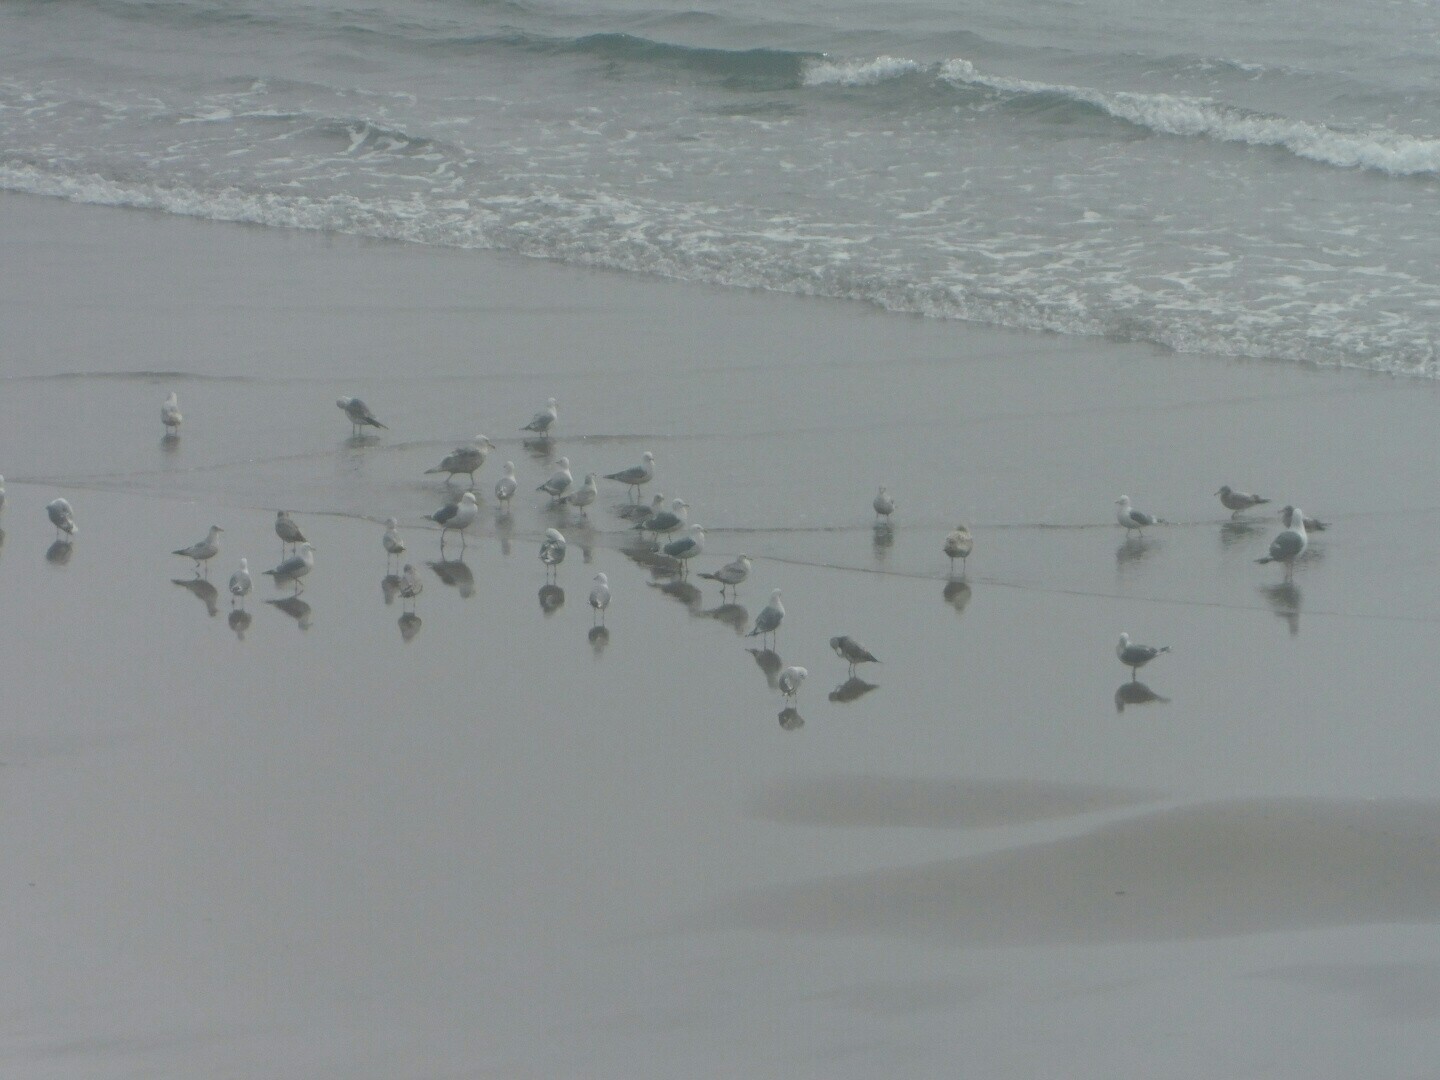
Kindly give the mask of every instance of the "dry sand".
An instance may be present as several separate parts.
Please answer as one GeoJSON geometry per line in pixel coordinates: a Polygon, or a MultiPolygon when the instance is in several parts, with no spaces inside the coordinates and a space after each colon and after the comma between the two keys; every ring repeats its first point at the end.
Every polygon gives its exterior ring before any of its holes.
{"type": "Polygon", "coordinates": [[[9,196],[0,200],[0,462],[9,498],[0,520],[0,811],[1,1072],[23,1077],[1088,1077],[1423,1076],[1440,1058],[1440,1037],[1414,1021],[1440,1002],[1437,758],[1436,392],[1432,385],[891,317],[847,304],[709,290],[493,256],[252,229],[9,196]],[[647,448],[657,455],[655,490],[687,498],[708,534],[703,570],[746,550],[757,562],[735,605],[653,574],[615,510],[625,491],[606,484],[584,527],[532,492],[561,453],[580,475],[627,467],[647,448]],[[421,516],[441,505],[443,486],[422,471],[477,431],[499,444],[479,476],[483,515],[460,566],[421,516]],[[1284,589],[1279,568],[1254,565],[1278,527],[1269,513],[1235,527],[1211,493],[1226,482],[1334,521],[1284,589]],[[778,657],[810,668],[792,731],[747,627],[772,587],[785,589],[778,657]],[[298,604],[258,574],[279,558],[272,513],[291,509],[318,549],[298,604]],[[427,586],[410,621],[383,594],[382,521],[398,516],[427,586]],[[1141,673],[1160,700],[1138,705],[1112,649],[1119,631],[1175,648],[1141,673]],[[172,551],[214,524],[225,527],[210,598],[172,551]],[[82,527],[65,563],[52,562],[43,504],[63,493],[82,527]],[[558,608],[535,553],[543,530],[557,521],[571,539],[558,608]],[[1128,544],[1110,514],[1119,493],[1176,523],[1128,544]],[[231,627],[224,581],[242,554],[257,574],[243,638],[231,627]],[[977,536],[967,583],[949,582],[940,543],[959,519],[977,536]],[[554,447],[527,451],[517,430],[551,394],[562,408],[554,447]],[[356,445],[335,398],[361,395],[391,429],[356,445]],[[852,633],[882,658],[853,685],[825,642],[852,633]],[[518,464],[522,491],[509,525],[497,525],[491,488],[506,457],[518,464]],[[611,576],[608,642],[594,642],[586,596],[596,570],[611,576]],[[874,533],[869,499],[883,482],[900,502],[891,537],[874,533]],[[187,418],[178,444],[162,444],[159,405],[175,389],[187,418]]]}

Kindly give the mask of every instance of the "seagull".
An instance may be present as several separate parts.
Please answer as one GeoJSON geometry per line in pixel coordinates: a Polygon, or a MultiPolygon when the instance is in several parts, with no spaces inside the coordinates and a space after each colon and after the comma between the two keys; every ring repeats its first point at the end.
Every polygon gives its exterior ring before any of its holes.
{"type": "Polygon", "coordinates": [[[573,483],[573,477],[570,470],[568,457],[563,456],[557,460],[555,472],[542,484],[538,486],[536,490],[549,494],[553,500],[557,499],[567,491],[573,483]]]}
{"type": "Polygon", "coordinates": [[[447,532],[452,529],[460,531],[462,540],[462,551],[465,543],[464,531],[475,521],[478,514],[478,506],[473,491],[466,491],[458,502],[448,504],[425,517],[442,526],[441,546],[443,550],[447,532]]]}
{"type": "Polygon", "coordinates": [[[1308,548],[1308,538],[1303,512],[1298,508],[1293,508],[1289,516],[1289,526],[1275,537],[1270,546],[1268,555],[1255,561],[1262,564],[1278,561],[1286,564],[1286,581],[1291,579],[1294,561],[1308,548]]]}
{"type": "Polygon", "coordinates": [[[579,509],[585,514],[585,508],[594,502],[598,494],[596,484],[596,474],[592,472],[587,474],[581,487],[568,492],[557,500],[562,504],[566,503],[579,509]]]}
{"type": "Polygon", "coordinates": [[[202,564],[215,556],[219,550],[218,535],[224,530],[216,525],[212,525],[205,538],[187,547],[173,551],[172,554],[189,558],[195,561],[195,571],[198,576],[202,564]]]}
{"type": "Polygon", "coordinates": [[[549,431],[558,418],[557,400],[552,397],[547,400],[547,404],[545,409],[535,414],[530,422],[520,430],[535,432],[542,438],[548,437],[549,431]]]}
{"type": "Polygon", "coordinates": [[[720,582],[723,594],[726,588],[732,589],[748,577],[752,564],[749,555],[741,554],[734,560],[713,573],[703,573],[698,576],[706,579],[720,582]]]}
{"type": "Polygon", "coordinates": [[[45,506],[50,521],[59,531],[69,535],[74,535],[79,532],[73,516],[73,509],[67,500],[63,498],[57,498],[45,506]]]}
{"type": "Polygon", "coordinates": [[[1233,511],[1232,517],[1236,517],[1243,511],[1258,505],[1269,503],[1269,499],[1254,494],[1236,491],[1227,485],[1223,485],[1215,494],[1219,496],[1223,506],[1233,511]]]}
{"type": "Polygon", "coordinates": [[[628,485],[633,495],[638,499],[640,487],[650,481],[653,477],[654,454],[647,450],[642,455],[642,463],[612,474],[606,474],[605,478],[628,485]]]}
{"type": "Polygon", "coordinates": [[[962,559],[962,576],[965,572],[968,555],[973,551],[973,539],[967,527],[960,523],[946,538],[943,547],[944,552],[950,560],[950,570],[953,575],[953,560],[958,557],[962,559]]]}
{"type": "Polygon", "coordinates": [[[1121,632],[1116,649],[1117,656],[1122,663],[1132,669],[1132,682],[1137,677],[1138,668],[1147,664],[1160,654],[1170,651],[1170,646],[1157,647],[1131,644],[1128,633],[1121,632]]]}
{"type": "Polygon", "coordinates": [[[883,518],[887,523],[890,516],[897,508],[896,502],[887,492],[886,488],[881,486],[872,503],[877,516],[877,524],[883,518]]]}
{"type": "Polygon", "coordinates": [[[765,636],[775,634],[784,617],[785,610],[781,601],[781,590],[777,588],[772,591],[769,602],[756,617],[753,628],[745,636],[762,636],[762,643],[765,636]]]}
{"type": "Polygon", "coordinates": [[[183,420],[178,404],[178,397],[175,392],[171,392],[161,407],[162,422],[168,435],[178,435],[178,430],[183,420]]]}
{"type": "Polygon", "coordinates": [[[403,568],[400,578],[399,593],[402,598],[413,601],[423,590],[423,583],[413,564],[406,563],[403,568]]]}
{"type": "Polygon", "coordinates": [[[830,639],[829,644],[833,651],[841,658],[848,662],[850,675],[854,675],[858,664],[866,662],[881,663],[878,659],[867,649],[854,639],[848,636],[838,636],[830,639]]]}
{"type": "Polygon", "coordinates": [[[364,402],[360,399],[355,397],[341,397],[336,401],[337,406],[344,411],[352,424],[352,436],[358,436],[365,425],[388,430],[387,426],[379,421],[364,402]]]}
{"type": "Polygon", "coordinates": [[[387,554],[387,567],[391,556],[398,556],[406,552],[406,546],[398,531],[398,519],[391,517],[386,519],[386,530],[382,537],[382,545],[387,554]]]}
{"type": "Polygon", "coordinates": [[[680,562],[682,579],[687,573],[688,560],[698,555],[703,551],[704,529],[698,524],[694,524],[689,527],[689,535],[666,544],[662,549],[663,554],[680,562]]]}
{"type": "Polygon", "coordinates": [[[306,542],[306,538],[287,511],[278,511],[274,527],[276,533],[282,541],[282,557],[283,559],[286,546],[294,545],[306,542]]]}
{"type": "Polygon", "coordinates": [[[5,499],[4,480],[3,476],[0,476],[0,510],[3,510],[5,499]]]}
{"type": "Polygon", "coordinates": [[[495,488],[495,494],[498,501],[508,509],[510,501],[516,492],[518,485],[515,473],[515,467],[513,461],[506,461],[504,468],[504,474],[501,479],[497,481],[495,488]]]}
{"type": "Polygon", "coordinates": [[[658,536],[676,531],[682,526],[687,524],[689,504],[682,499],[672,500],[672,510],[668,511],[660,510],[633,526],[634,529],[644,532],[651,532],[658,536]]]}
{"type": "Polygon", "coordinates": [[[547,572],[553,572],[565,558],[567,543],[565,537],[557,529],[549,528],[546,532],[539,551],[539,558],[547,568],[547,572]]]}
{"type": "Polygon", "coordinates": [[[1147,513],[1134,509],[1128,495],[1122,495],[1115,503],[1117,509],[1116,514],[1118,522],[1128,531],[1133,529],[1143,531],[1143,527],[1166,523],[1164,520],[1147,513]]]}
{"type": "Polygon", "coordinates": [[[426,475],[446,473],[446,484],[454,475],[465,473],[469,475],[472,489],[474,485],[474,473],[482,467],[489,451],[495,449],[493,444],[485,435],[477,435],[471,445],[458,447],[445,457],[437,467],[426,470],[426,475]]]}
{"type": "MultiPolygon", "coordinates": [[[[1313,518],[1302,516],[1303,522],[1306,533],[1323,531],[1328,528],[1328,524],[1313,518]]],[[[1286,505],[1281,512],[1282,523],[1289,527],[1291,523],[1292,516],[1297,512],[1295,507],[1291,505],[1286,505]]]]}
{"type": "Polygon", "coordinates": [[[589,598],[589,602],[597,618],[603,623],[605,612],[610,602],[611,592],[606,574],[602,572],[595,575],[593,579],[593,585],[589,598]]]}
{"type": "Polygon", "coordinates": [[[296,595],[302,590],[298,580],[307,575],[314,567],[313,545],[303,541],[298,547],[296,554],[282,561],[278,566],[271,570],[263,571],[267,575],[272,576],[277,586],[289,583],[294,583],[296,595]]]}
{"type": "Polygon", "coordinates": [[[792,665],[784,669],[778,676],[777,685],[786,698],[794,699],[798,693],[801,685],[808,676],[807,668],[792,665]]]}
{"type": "Polygon", "coordinates": [[[232,596],[232,608],[238,601],[243,603],[243,598],[248,595],[252,588],[252,580],[248,567],[248,560],[241,557],[239,569],[232,574],[229,580],[229,590],[232,596]]]}

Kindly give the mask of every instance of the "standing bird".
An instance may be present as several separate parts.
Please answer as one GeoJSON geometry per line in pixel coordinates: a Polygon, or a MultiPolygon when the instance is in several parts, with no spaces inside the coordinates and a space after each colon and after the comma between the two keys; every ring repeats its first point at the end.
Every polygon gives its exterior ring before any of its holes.
{"type": "Polygon", "coordinates": [[[752,564],[750,557],[745,554],[741,554],[734,560],[713,573],[701,573],[699,577],[721,583],[722,595],[727,588],[733,589],[748,578],[752,564]]]}
{"type": "Polygon", "coordinates": [[[179,427],[184,420],[178,405],[178,397],[175,392],[171,392],[161,407],[161,418],[167,434],[173,436],[178,434],[179,427]]]}
{"type": "Polygon", "coordinates": [[[297,553],[282,561],[276,568],[263,572],[273,578],[276,585],[294,584],[296,596],[302,591],[299,579],[307,575],[314,567],[314,546],[306,541],[298,545],[297,553]]]}
{"type": "Polygon", "coordinates": [[[306,542],[306,538],[303,533],[293,521],[288,511],[278,511],[274,527],[277,536],[282,540],[282,559],[284,558],[285,548],[291,546],[306,542]]]}
{"type": "Polygon", "coordinates": [[[1237,491],[1225,484],[1215,494],[1219,496],[1223,506],[1232,511],[1232,518],[1237,516],[1242,512],[1255,506],[1270,503],[1269,499],[1254,494],[1237,491]]]}
{"type": "Polygon", "coordinates": [[[689,529],[689,535],[666,544],[662,550],[664,555],[679,562],[682,579],[687,575],[688,561],[703,552],[704,530],[699,524],[692,524],[689,529]]]}
{"type": "Polygon", "coordinates": [[[1289,516],[1289,526],[1272,541],[1267,556],[1255,561],[1260,564],[1266,564],[1276,560],[1286,564],[1286,581],[1292,578],[1294,561],[1303,554],[1308,546],[1308,537],[1303,512],[1298,508],[1294,508],[1289,516]]]}
{"type": "Polygon", "coordinates": [[[962,577],[966,571],[968,556],[973,551],[973,539],[967,527],[960,523],[946,538],[943,547],[944,552],[950,560],[950,571],[953,576],[953,563],[955,558],[962,558],[962,577]]]}
{"type": "Polygon", "coordinates": [[[74,519],[72,506],[65,498],[58,498],[46,505],[47,515],[52,524],[61,532],[72,536],[78,533],[78,527],[74,519]]]}
{"type": "Polygon", "coordinates": [[[1132,681],[1136,680],[1138,669],[1147,664],[1157,656],[1170,651],[1170,646],[1155,647],[1151,646],[1131,644],[1128,633],[1121,632],[1115,653],[1121,662],[1132,670],[1132,681]]]}
{"type": "Polygon", "coordinates": [[[596,574],[593,579],[593,586],[589,596],[589,602],[594,612],[594,617],[603,624],[605,613],[611,600],[611,592],[606,574],[602,572],[596,574]]]}
{"type": "Polygon", "coordinates": [[[546,532],[539,550],[539,558],[547,568],[547,575],[555,572],[557,567],[565,558],[567,542],[564,536],[556,529],[550,528],[546,532]]]}
{"type": "Polygon", "coordinates": [[[229,579],[229,590],[232,596],[232,608],[238,602],[243,605],[243,600],[251,591],[253,584],[248,567],[248,560],[241,557],[239,569],[234,572],[229,579]]]}
{"type": "MultiPolygon", "coordinates": [[[[1325,531],[1329,525],[1315,518],[1306,517],[1302,514],[1300,516],[1307,533],[1325,531]]],[[[1295,506],[1287,505],[1282,510],[1281,515],[1282,523],[1288,527],[1292,524],[1292,519],[1297,512],[1295,506]]]]}
{"type": "Polygon", "coordinates": [[[458,502],[448,504],[425,517],[442,527],[441,545],[442,553],[448,532],[452,529],[460,531],[463,552],[465,541],[465,531],[475,521],[478,514],[478,507],[474,493],[466,490],[458,502]]]}
{"type": "Polygon", "coordinates": [[[562,455],[556,462],[556,469],[546,481],[538,486],[536,490],[550,495],[552,500],[556,500],[568,490],[573,483],[573,477],[569,467],[568,457],[562,455]]]}
{"type": "Polygon", "coordinates": [[[504,474],[497,482],[495,488],[495,495],[498,501],[508,510],[510,502],[517,490],[518,484],[515,473],[515,467],[513,461],[506,461],[504,468],[504,474]]]}
{"type": "Polygon", "coordinates": [[[1144,527],[1168,523],[1150,514],[1133,508],[1128,495],[1122,495],[1115,503],[1117,521],[1128,530],[1138,530],[1142,532],[1144,527]]]}
{"type": "Polygon", "coordinates": [[[583,483],[580,487],[561,496],[558,501],[562,504],[568,504],[581,510],[582,514],[589,518],[584,509],[596,500],[598,493],[596,483],[596,474],[592,472],[587,474],[583,483]]]}
{"type": "Polygon", "coordinates": [[[414,601],[423,590],[423,582],[415,568],[412,564],[406,563],[400,576],[399,593],[404,600],[414,601]]]}
{"type": "Polygon", "coordinates": [[[872,503],[877,516],[876,520],[878,524],[882,522],[888,523],[890,515],[894,513],[897,508],[896,502],[887,492],[886,487],[881,486],[872,503]]]}
{"type": "Polygon", "coordinates": [[[530,422],[520,430],[536,433],[540,438],[544,439],[549,437],[550,430],[558,418],[557,400],[552,397],[547,400],[546,408],[535,414],[530,422]]]}
{"type": "Polygon", "coordinates": [[[187,547],[173,551],[172,554],[189,558],[195,561],[195,574],[200,575],[202,565],[217,554],[219,550],[218,537],[223,528],[212,524],[205,538],[187,547]]]}
{"type": "Polygon", "coordinates": [[[382,537],[382,545],[387,554],[387,570],[391,557],[400,557],[406,550],[406,546],[398,530],[398,519],[391,517],[386,520],[386,530],[382,537]]]}
{"type": "Polygon", "coordinates": [[[352,424],[352,436],[358,436],[364,426],[372,426],[376,428],[388,430],[387,425],[380,422],[366,404],[360,399],[356,397],[340,397],[335,404],[344,411],[352,424]]]}
{"type": "Polygon", "coordinates": [[[482,467],[489,451],[494,449],[493,443],[483,435],[477,435],[470,445],[456,448],[443,459],[437,467],[425,470],[427,475],[445,473],[447,485],[453,476],[464,473],[470,476],[470,486],[474,488],[474,473],[482,467]]]}
{"type": "Polygon", "coordinates": [[[792,665],[781,671],[777,680],[777,686],[787,699],[794,699],[798,693],[801,685],[808,676],[807,668],[792,665]]]}
{"type": "Polygon", "coordinates": [[[630,488],[628,493],[638,500],[640,487],[650,481],[653,477],[654,454],[647,450],[642,455],[642,461],[640,465],[631,467],[612,474],[606,474],[605,478],[625,484],[630,488]]]}
{"type": "Polygon", "coordinates": [[[753,627],[745,636],[762,636],[762,645],[765,637],[775,634],[785,615],[785,610],[781,601],[781,590],[777,588],[772,591],[769,602],[756,617],[753,627]]]}
{"type": "Polygon", "coordinates": [[[834,652],[848,663],[850,675],[855,675],[857,665],[864,662],[881,663],[878,659],[867,649],[854,639],[847,635],[830,638],[829,644],[834,652]]]}
{"type": "Polygon", "coordinates": [[[658,537],[675,531],[688,523],[688,514],[689,504],[682,499],[673,499],[671,511],[661,510],[645,518],[632,527],[636,530],[653,533],[658,537]]]}

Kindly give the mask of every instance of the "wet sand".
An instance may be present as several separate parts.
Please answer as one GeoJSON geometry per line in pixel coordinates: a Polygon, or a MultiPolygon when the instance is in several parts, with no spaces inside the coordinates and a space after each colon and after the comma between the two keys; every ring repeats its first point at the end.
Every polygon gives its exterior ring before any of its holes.
{"type": "Polygon", "coordinates": [[[1434,1063],[1440,1040],[1412,1020],[1440,1001],[1437,760],[1436,392],[1432,385],[899,318],[852,305],[688,287],[502,257],[252,229],[8,196],[0,199],[0,464],[9,498],[0,519],[0,668],[8,721],[0,738],[4,1071],[32,1077],[951,1076],[1181,1077],[1414,1075],[1434,1063]],[[681,587],[636,555],[619,485],[603,483],[587,527],[533,492],[561,453],[580,476],[625,468],[651,449],[658,490],[686,498],[709,533],[696,572],[748,551],[757,565],[731,606],[708,581],[681,587]],[[499,446],[478,476],[482,518],[463,556],[424,520],[445,490],[423,471],[477,431],[499,446]],[[1280,567],[1256,565],[1278,523],[1259,510],[1235,525],[1211,493],[1224,482],[1332,521],[1286,588],[1280,567]],[[316,544],[316,567],[295,604],[258,573],[279,561],[273,510],[290,509],[316,544]],[[740,634],[778,586],[788,608],[775,653],[811,673],[784,728],[776,662],[740,634]],[[383,519],[398,516],[425,585],[411,621],[384,594],[383,519]],[[1143,670],[1146,703],[1112,652],[1119,632],[1174,649],[1143,670]],[[214,523],[225,529],[207,592],[174,550],[214,523]],[[1120,493],[1174,523],[1127,543],[1111,514],[1120,493]],[[536,553],[550,524],[570,537],[558,607],[536,553]],[[361,395],[391,430],[355,444],[335,398],[361,395]],[[526,449],[517,430],[551,394],[562,409],[553,446],[526,449]],[[977,537],[965,582],[952,581],[939,545],[958,519],[977,537]],[[82,529],[62,563],[42,506],[63,494],[82,529]],[[224,582],[242,554],[257,578],[240,636],[224,582]],[[881,657],[853,682],[826,642],[851,633],[881,657]],[[492,486],[508,457],[522,480],[511,520],[498,524],[492,486]],[[608,641],[591,640],[590,576],[609,574],[608,641]],[[876,534],[869,500],[884,483],[900,501],[892,534],[876,534]],[[158,406],[175,389],[186,418],[178,443],[162,444],[158,406]]]}

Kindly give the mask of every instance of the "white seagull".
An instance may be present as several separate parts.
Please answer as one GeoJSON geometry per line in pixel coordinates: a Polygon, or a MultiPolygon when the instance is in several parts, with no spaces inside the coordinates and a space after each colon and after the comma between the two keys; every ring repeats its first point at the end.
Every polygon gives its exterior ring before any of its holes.
{"type": "Polygon", "coordinates": [[[534,432],[543,438],[548,437],[551,428],[558,418],[557,400],[552,397],[547,400],[546,408],[535,414],[530,422],[520,430],[534,432]]]}
{"type": "Polygon", "coordinates": [[[52,524],[60,531],[68,535],[74,535],[78,533],[78,527],[74,520],[73,509],[67,500],[63,498],[58,498],[46,505],[47,515],[52,524]]]}
{"type": "Polygon", "coordinates": [[[400,576],[399,593],[402,598],[413,601],[424,589],[423,583],[413,564],[406,563],[400,576]]]}
{"type": "Polygon", "coordinates": [[[962,576],[965,572],[968,556],[973,550],[973,539],[967,527],[960,523],[946,538],[943,547],[944,552],[950,560],[950,570],[953,575],[953,563],[955,558],[960,558],[962,562],[962,576]]]}
{"type": "Polygon", "coordinates": [[[263,572],[273,578],[276,585],[280,586],[289,583],[294,584],[297,596],[301,589],[299,579],[307,575],[314,567],[313,545],[307,542],[303,542],[298,546],[296,554],[284,560],[275,568],[263,572]]]}
{"type": "Polygon", "coordinates": [[[547,568],[547,573],[554,572],[560,563],[564,560],[567,547],[567,542],[564,536],[557,529],[549,528],[546,532],[539,550],[539,558],[547,568]]]}
{"type": "Polygon", "coordinates": [[[596,474],[592,472],[587,474],[583,483],[580,487],[564,494],[557,500],[562,504],[568,504],[581,510],[582,514],[586,513],[585,508],[594,503],[597,497],[596,474]]]}
{"type": "Polygon", "coordinates": [[[762,636],[762,642],[765,637],[774,634],[784,618],[785,610],[781,601],[781,590],[777,588],[772,591],[769,602],[756,617],[753,628],[745,636],[762,636]]]}
{"type": "Polygon", "coordinates": [[[241,558],[239,568],[231,576],[229,580],[229,590],[232,596],[232,607],[238,602],[243,603],[244,597],[248,595],[252,588],[252,580],[248,567],[248,559],[241,558]]]}
{"type": "Polygon", "coordinates": [[[1255,561],[1261,564],[1279,561],[1286,565],[1286,581],[1291,579],[1294,561],[1308,548],[1308,537],[1303,512],[1298,508],[1294,508],[1289,517],[1289,526],[1275,537],[1270,546],[1268,555],[1255,561]]]}
{"type": "Polygon", "coordinates": [[[640,465],[630,467],[612,474],[606,474],[605,478],[628,485],[631,494],[638,498],[640,486],[649,482],[653,477],[654,454],[647,450],[642,455],[642,461],[640,465]]]}
{"type": "Polygon", "coordinates": [[[1115,503],[1117,521],[1128,530],[1139,530],[1143,532],[1143,527],[1168,523],[1150,514],[1133,508],[1128,495],[1122,495],[1115,503]]]}
{"type": "Polygon", "coordinates": [[[218,536],[224,530],[215,524],[209,528],[207,537],[187,547],[173,551],[172,554],[189,558],[195,561],[195,573],[200,574],[202,564],[215,556],[219,550],[218,536]]]}
{"type": "Polygon", "coordinates": [[[518,488],[514,463],[508,460],[504,467],[504,474],[497,482],[495,488],[495,495],[498,501],[508,510],[509,505],[518,488]]]}
{"type": "Polygon", "coordinates": [[[391,517],[386,520],[386,529],[382,537],[382,545],[387,554],[387,567],[391,556],[397,557],[406,551],[406,546],[398,530],[398,519],[391,517]]]}
{"type": "Polygon", "coordinates": [[[475,521],[478,514],[478,507],[474,493],[466,490],[458,502],[448,504],[425,517],[442,527],[441,546],[443,551],[446,536],[451,529],[460,530],[463,551],[465,540],[465,531],[475,521]]]}
{"type": "Polygon", "coordinates": [[[866,662],[880,663],[879,659],[857,641],[847,635],[843,635],[831,638],[829,644],[834,652],[848,663],[850,674],[854,675],[858,664],[866,662]]]}
{"type": "Polygon", "coordinates": [[[295,523],[288,512],[282,510],[277,512],[274,528],[277,535],[282,541],[282,559],[286,547],[306,542],[306,538],[303,533],[295,523]]]}
{"type": "Polygon", "coordinates": [[[1138,669],[1148,663],[1160,654],[1170,652],[1170,646],[1155,647],[1151,646],[1132,644],[1128,633],[1121,632],[1116,649],[1117,658],[1126,666],[1132,668],[1132,681],[1136,678],[1138,669]]]}
{"type": "Polygon", "coordinates": [[[682,579],[686,574],[689,560],[703,552],[704,530],[699,524],[692,524],[689,528],[689,535],[665,544],[662,550],[663,554],[678,561],[680,565],[682,579]]]}
{"type": "Polygon", "coordinates": [[[882,486],[873,500],[872,505],[876,513],[878,522],[882,519],[887,522],[890,516],[897,508],[896,502],[887,492],[886,487],[882,486]]]}
{"type": "Polygon", "coordinates": [[[611,600],[611,592],[606,574],[602,572],[596,574],[593,579],[593,586],[589,596],[589,603],[599,621],[603,623],[605,613],[611,600]]]}
{"type": "Polygon", "coordinates": [[[177,435],[179,427],[184,420],[178,405],[178,397],[175,392],[171,392],[161,407],[161,414],[162,422],[168,435],[177,435]]]}
{"type": "Polygon", "coordinates": [[[722,595],[726,588],[732,589],[748,578],[752,565],[750,557],[745,554],[741,554],[734,560],[713,573],[702,573],[698,576],[702,578],[719,582],[722,588],[722,595]]]}
{"type": "MultiPolygon", "coordinates": [[[[1323,531],[1328,528],[1328,524],[1311,517],[1307,517],[1302,514],[1301,518],[1307,533],[1323,531]]],[[[1287,505],[1282,509],[1281,514],[1282,523],[1288,527],[1292,522],[1292,518],[1297,512],[1295,506],[1287,505]]]]}
{"type": "Polygon", "coordinates": [[[0,510],[3,510],[5,503],[5,497],[4,480],[3,475],[0,475],[0,510]]]}
{"type": "Polygon", "coordinates": [[[425,470],[427,475],[445,473],[447,484],[454,475],[464,473],[469,475],[472,488],[474,484],[474,473],[482,467],[489,451],[495,449],[493,444],[485,435],[476,435],[472,443],[467,446],[457,447],[443,459],[437,467],[425,470]]]}
{"type": "Polygon", "coordinates": [[[807,668],[792,665],[782,670],[777,679],[777,686],[787,699],[794,699],[798,693],[801,685],[808,676],[807,668]]]}
{"type": "Polygon", "coordinates": [[[352,435],[358,435],[366,425],[382,429],[388,429],[386,425],[380,422],[366,404],[360,398],[347,396],[337,399],[336,405],[344,411],[352,424],[352,435]]]}
{"type": "Polygon", "coordinates": [[[535,489],[550,495],[553,500],[557,499],[567,491],[573,484],[573,477],[569,467],[569,457],[561,456],[556,463],[556,469],[546,481],[535,489]]]}
{"type": "Polygon", "coordinates": [[[656,537],[673,532],[687,524],[689,504],[682,499],[677,498],[672,501],[672,510],[662,510],[652,514],[632,527],[636,530],[655,533],[656,537]]]}
{"type": "Polygon", "coordinates": [[[1258,495],[1234,490],[1229,485],[1223,485],[1215,494],[1219,496],[1223,506],[1232,511],[1232,518],[1237,516],[1242,512],[1255,506],[1270,503],[1269,499],[1258,495]]]}

